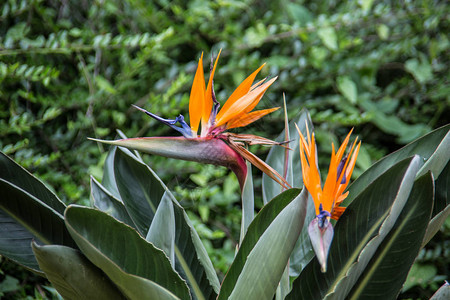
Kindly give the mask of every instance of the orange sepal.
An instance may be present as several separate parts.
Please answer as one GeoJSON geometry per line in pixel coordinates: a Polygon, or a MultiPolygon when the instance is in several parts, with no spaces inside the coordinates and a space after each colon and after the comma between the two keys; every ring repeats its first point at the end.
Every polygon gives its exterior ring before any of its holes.
{"type": "Polygon", "coordinates": [[[227,129],[242,127],[246,126],[256,121],[266,115],[270,113],[279,109],[279,107],[275,107],[275,108],[266,109],[252,112],[238,117],[231,120],[226,125],[227,129]]]}
{"type": "Polygon", "coordinates": [[[225,111],[227,111],[231,105],[232,105],[243,96],[249,92],[255,78],[260,71],[264,66],[266,64],[263,64],[255,71],[249,76],[238,86],[225,103],[220,112],[218,113],[217,118],[221,118],[225,111]]]}
{"type": "Polygon", "coordinates": [[[253,104],[255,100],[259,101],[263,95],[270,86],[277,78],[276,77],[257,87],[246,94],[240,98],[231,105],[225,110],[222,108],[217,117],[216,122],[216,126],[218,127],[225,124],[229,121],[235,118],[240,115],[247,113],[247,108],[253,104]]]}
{"type": "Polygon", "coordinates": [[[195,133],[197,133],[200,121],[202,115],[205,93],[205,83],[203,67],[203,52],[199,61],[193,83],[191,89],[189,104],[189,110],[190,122],[191,130],[195,133]]]}
{"type": "Polygon", "coordinates": [[[202,113],[202,131],[203,131],[205,127],[205,130],[208,123],[211,112],[213,104],[212,95],[212,90],[213,80],[218,61],[219,58],[221,53],[221,50],[220,50],[216,59],[212,70],[211,71],[207,87],[206,89],[202,113]]]}

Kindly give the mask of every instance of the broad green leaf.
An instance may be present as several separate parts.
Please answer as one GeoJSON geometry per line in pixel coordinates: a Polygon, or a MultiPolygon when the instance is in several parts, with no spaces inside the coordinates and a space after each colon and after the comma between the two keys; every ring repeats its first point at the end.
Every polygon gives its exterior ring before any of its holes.
{"type": "Polygon", "coordinates": [[[135,225],[131,219],[122,201],[116,198],[104,187],[98,182],[95,178],[91,177],[91,199],[93,206],[107,213],[112,216],[118,220],[123,222],[132,227],[135,227],[135,225]]]}
{"type": "Polygon", "coordinates": [[[337,78],[337,86],[342,95],[354,105],[357,101],[357,88],[355,83],[347,76],[341,76],[337,78]]]}
{"type": "Polygon", "coordinates": [[[159,179],[155,177],[146,165],[136,160],[136,158],[127,154],[120,149],[117,149],[114,159],[116,185],[117,185],[122,200],[131,218],[136,225],[138,231],[144,238],[147,234],[157,208],[165,191],[159,179]]]}
{"type": "Polygon", "coordinates": [[[32,247],[40,267],[44,271],[46,276],[59,293],[65,299],[124,299],[124,297],[118,289],[102,271],[93,264],[77,250],[68,247],[55,245],[41,246],[33,242],[32,247]]]}
{"type": "Polygon", "coordinates": [[[7,156],[4,153],[0,152],[0,178],[17,186],[46,204],[56,211],[62,215],[66,207],[64,203],[60,201],[56,195],[51,191],[38,179],[7,156]]]}
{"type": "MultiPolygon", "coordinates": [[[[290,278],[289,274],[290,268],[290,261],[289,261],[282,274],[280,281],[276,290],[275,297],[276,300],[283,300],[290,291],[290,278]]],[[[285,179],[290,178],[292,179],[293,174],[291,165],[289,165],[289,158],[291,150],[285,147],[284,154],[284,162],[283,175],[282,175],[285,179]]],[[[284,125],[285,141],[290,141],[289,122],[285,95],[283,94],[284,118],[284,125]]],[[[295,245],[294,248],[295,250],[295,245]]]]}
{"type": "MultiPolygon", "coordinates": [[[[306,123],[311,133],[314,128],[307,109],[303,109],[297,117],[289,123],[289,147],[293,151],[289,151],[288,160],[288,172],[287,181],[291,186],[301,188],[303,185],[299,146],[299,137],[295,125],[295,123],[306,137],[306,123]]],[[[306,230],[301,233],[294,250],[290,258],[290,276],[297,276],[304,267],[310,261],[314,254],[307,231],[306,230]]],[[[283,174],[285,161],[285,149],[282,147],[273,146],[269,152],[266,163],[275,169],[279,174],[283,174]]],[[[281,192],[280,186],[263,173],[263,198],[265,204],[281,192]]],[[[315,210],[312,198],[308,195],[308,208],[304,226],[307,226],[315,216],[315,210]]],[[[285,132],[283,131],[275,140],[279,142],[285,141],[285,132]]]]}
{"type": "Polygon", "coordinates": [[[146,229],[151,223],[162,196],[166,192],[170,197],[173,203],[175,219],[175,268],[183,278],[187,281],[192,293],[193,299],[214,299],[219,289],[220,284],[217,277],[215,270],[201,241],[185,212],[164,184],[152,169],[132,156],[128,155],[120,149],[117,149],[115,157],[116,178],[119,189],[128,212],[136,224],[138,220],[143,232],[141,233],[144,237],[147,233],[146,229]]]}
{"type": "MultiPolygon", "coordinates": [[[[275,293],[283,273],[286,268],[288,261],[290,255],[300,234],[306,213],[307,192],[305,191],[289,203],[273,220],[255,244],[248,255],[234,287],[228,299],[272,299],[275,293]]],[[[220,299],[225,299],[226,295],[222,295],[220,299]]]]}
{"type": "Polygon", "coordinates": [[[83,253],[90,261],[108,275],[111,280],[119,287],[126,297],[134,299],[174,299],[178,298],[185,299],[190,299],[189,290],[186,284],[172,268],[168,259],[164,252],[147,242],[133,229],[103,212],[89,208],[70,205],[66,210],[65,217],[67,228],[83,253]]]}
{"type": "MultiPolygon", "coordinates": [[[[294,188],[286,191],[276,197],[266,204],[256,216],[250,225],[244,238],[237,254],[222,284],[218,299],[227,299],[231,294],[246,263],[248,257],[261,237],[273,221],[281,212],[286,207],[297,197],[301,200],[306,195],[299,196],[300,190],[294,188]]],[[[259,263],[261,264],[269,259],[267,258],[259,263]]]]}
{"type": "MultiPolygon", "coordinates": [[[[429,171],[431,171],[435,180],[439,179],[441,172],[445,169],[448,164],[450,160],[450,129],[445,136],[439,144],[436,149],[419,171],[417,176],[421,176],[429,171]]],[[[447,171],[448,173],[448,168],[447,171]]]]}
{"type": "Polygon", "coordinates": [[[65,226],[63,216],[54,209],[19,187],[0,178],[0,189],[1,193],[0,202],[0,254],[11,259],[36,272],[41,272],[38,265],[31,248],[31,241],[34,240],[44,244],[53,244],[64,245],[76,248],[76,244],[72,239],[65,226]]]}
{"type": "MultiPolygon", "coordinates": [[[[446,125],[446,126],[439,128],[416,140],[395,152],[394,152],[380,160],[367,170],[352,183],[349,187],[349,195],[345,201],[343,206],[346,206],[354,200],[363,190],[377,178],[395,164],[404,159],[413,155],[418,155],[427,160],[433,155],[442,142],[450,138],[449,129],[450,131],[450,125],[446,125]]],[[[434,178],[438,178],[440,173],[435,170],[432,170],[434,178]]]]}
{"type": "Polygon", "coordinates": [[[432,175],[428,173],[417,179],[411,192],[409,199],[394,226],[377,250],[369,264],[361,275],[348,297],[349,300],[362,299],[395,299],[399,293],[411,267],[420,249],[425,230],[430,217],[433,204],[434,185],[432,175]],[[387,278],[389,282],[387,285],[387,278]]]}
{"type": "MultiPolygon", "coordinates": [[[[102,179],[102,183],[105,188],[116,198],[120,200],[120,194],[117,187],[115,179],[114,169],[114,162],[115,152],[117,148],[116,146],[112,146],[109,151],[104,164],[104,170],[102,179]]],[[[142,162],[142,159],[137,151],[131,151],[126,148],[122,147],[121,146],[121,150],[130,155],[135,156],[138,160],[142,162]]],[[[123,139],[127,138],[125,134],[121,131],[117,129],[117,134],[123,139]]]]}
{"type": "Polygon", "coordinates": [[[150,242],[165,252],[171,263],[173,267],[175,263],[174,240],[175,242],[175,221],[174,210],[172,202],[169,195],[165,193],[159,204],[152,222],[147,235],[146,240],[150,242]]]}
{"type": "Polygon", "coordinates": [[[366,267],[376,250],[393,226],[404,206],[412,188],[416,174],[420,167],[420,157],[415,157],[403,160],[395,165],[375,180],[363,190],[346,210],[337,223],[334,229],[334,235],[329,254],[327,272],[322,274],[317,259],[313,259],[303,270],[299,277],[293,283],[293,289],[286,299],[344,299],[366,267]]]}
{"type": "Polygon", "coordinates": [[[439,230],[450,215],[450,199],[449,195],[450,187],[450,163],[447,161],[447,165],[441,173],[439,177],[435,182],[435,198],[431,220],[430,220],[423,240],[422,247],[424,247],[439,230]]]}
{"type": "Polygon", "coordinates": [[[114,169],[114,159],[117,148],[117,147],[113,146],[115,147],[111,147],[105,160],[102,180],[102,184],[115,198],[120,199],[120,194],[117,187],[115,178],[114,169]]]}
{"type": "Polygon", "coordinates": [[[251,165],[249,162],[246,162],[247,168],[247,174],[242,191],[241,195],[242,205],[242,219],[241,224],[240,241],[241,243],[247,231],[248,227],[253,220],[254,216],[254,200],[253,179],[251,165]]]}

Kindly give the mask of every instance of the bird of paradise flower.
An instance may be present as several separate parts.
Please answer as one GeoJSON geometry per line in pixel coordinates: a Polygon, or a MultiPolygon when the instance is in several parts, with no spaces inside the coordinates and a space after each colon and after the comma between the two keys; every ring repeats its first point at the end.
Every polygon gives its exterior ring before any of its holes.
{"type": "Polygon", "coordinates": [[[133,138],[110,141],[91,139],[100,142],[120,146],[153,154],[173,158],[225,166],[232,170],[237,176],[242,190],[247,172],[245,160],[247,160],[285,188],[290,187],[286,180],[275,170],[248,150],[245,145],[261,144],[270,145],[280,145],[280,143],[258,136],[249,134],[234,134],[225,130],[246,126],[266,115],[278,109],[280,107],[253,111],[267,90],[277,78],[265,79],[253,84],[254,80],[264,65],[260,67],[244,80],[231,95],[219,111],[220,105],[215,96],[214,87],[214,75],[220,55],[220,51],[213,65],[211,60],[211,71],[208,83],[205,87],[203,67],[203,53],[200,57],[190,94],[189,108],[190,126],[181,114],[174,119],[168,119],[162,118],[140,107],[134,106],[160,122],[169,126],[183,135],[182,137],[155,137],[133,138]]]}
{"type": "Polygon", "coordinates": [[[345,208],[340,206],[343,201],[348,195],[349,192],[344,192],[350,180],[360,148],[361,142],[356,138],[352,145],[348,154],[344,156],[353,128],[348,134],[336,153],[334,145],[332,143],[332,154],[327,177],[322,189],[320,176],[317,164],[317,150],[314,133],[310,134],[306,123],[307,138],[306,139],[297,127],[300,138],[300,154],[302,170],[302,174],[304,186],[312,196],[315,208],[316,216],[308,226],[308,231],[312,245],[321,266],[322,272],[326,272],[327,258],[334,232],[329,218],[338,220],[345,210],[345,208]]]}

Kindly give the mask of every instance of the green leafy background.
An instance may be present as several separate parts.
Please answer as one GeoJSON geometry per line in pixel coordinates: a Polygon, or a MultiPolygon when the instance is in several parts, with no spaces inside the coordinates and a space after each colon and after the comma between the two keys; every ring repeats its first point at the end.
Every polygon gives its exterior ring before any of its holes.
{"type": "MultiPolygon", "coordinates": [[[[446,1],[292,1],[169,1],[115,0],[97,1],[7,0],[0,3],[0,149],[55,190],[56,195],[65,203],[89,204],[90,175],[99,182],[108,182],[102,178],[102,169],[107,157],[107,148],[86,138],[114,139],[118,128],[128,136],[162,136],[176,134],[130,106],[135,104],[167,118],[187,113],[190,88],[198,59],[203,51],[206,58],[223,48],[215,82],[216,94],[222,104],[244,77],[263,63],[267,63],[260,77],[280,76],[260,103],[259,108],[282,106],[282,92],[285,96],[291,120],[304,108],[310,110],[319,146],[319,161],[325,171],[332,143],[338,143],[352,126],[363,142],[354,173],[355,177],[383,156],[437,127],[449,123],[450,112],[448,15],[450,10],[446,1]]],[[[153,168],[180,200],[204,244],[221,279],[231,263],[239,237],[241,213],[238,181],[233,174],[223,168],[143,155],[143,159],[153,168]]],[[[448,220],[432,241],[420,253],[399,298],[429,298],[448,275],[450,225],[448,220]]],[[[55,295],[48,283],[0,257],[0,296],[41,298],[55,295]]],[[[274,139],[284,127],[283,113],[279,111],[248,127],[244,131],[274,139]]],[[[262,208],[261,174],[254,169],[255,209],[262,208]]],[[[264,159],[268,148],[253,146],[252,151],[264,159]]]]}

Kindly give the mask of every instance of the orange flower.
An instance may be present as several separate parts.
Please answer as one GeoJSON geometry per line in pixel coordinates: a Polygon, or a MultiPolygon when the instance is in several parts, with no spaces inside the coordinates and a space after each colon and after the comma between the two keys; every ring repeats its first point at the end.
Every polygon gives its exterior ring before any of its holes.
{"type": "Polygon", "coordinates": [[[252,112],[263,96],[265,92],[276,79],[276,77],[263,83],[263,80],[253,85],[253,81],[264,65],[261,66],[243,81],[230,96],[220,111],[218,111],[219,104],[215,97],[213,86],[213,79],[220,54],[219,52],[211,72],[208,84],[205,89],[205,83],[203,69],[203,54],[200,58],[191,91],[190,97],[189,108],[191,135],[196,138],[200,122],[202,123],[201,130],[201,137],[216,135],[228,129],[246,126],[247,125],[278,109],[279,107],[261,110],[252,112]]]}
{"type": "Polygon", "coordinates": [[[348,195],[348,191],[344,193],[352,174],[360,148],[361,142],[357,143],[357,139],[354,141],[348,154],[344,156],[353,128],[349,133],[336,153],[334,145],[332,143],[332,154],[327,178],[322,189],[321,181],[319,171],[317,167],[317,151],[314,132],[310,135],[307,125],[307,140],[297,127],[300,138],[300,154],[304,187],[308,190],[314,201],[316,216],[311,222],[308,227],[308,233],[315,253],[321,267],[321,272],[326,272],[327,264],[327,259],[334,232],[333,228],[329,220],[331,218],[338,220],[346,208],[339,206],[348,195]]]}
{"type": "Polygon", "coordinates": [[[314,132],[311,136],[308,131],[306,140],[299,130],[300,138],[300,151],[303,179],[304,185],[313,198],[317,216],[325,215],[336,220],[340,217],[346,208],[339,206],[349,193],[344,191],[348,184],[355,165],[361,142],[356,145],[357,139],[353,142],[348,155],[344,156],[345,151],[348,144],[353,128],[349,133],[336,153],[334,145],[332,143],[332,154],[327,178],[322,189],[320,176],[316,161],[317,153],[314,132]]]}
{"type": "Polygon", "coordinates": [[[174,119],[165,119],[139,107],[135,107],[155,119],[167,125],[181,133],[183,137],[176,138],[172,137],[155,137],[127,139],[116,141],[100,141],[106,143],[136,149],[153,154],[175,158],[226,166],[235,172],[242,188],[246,177],[247,170],[244,159],[248,161],[265,173],[274,180],[286,188],[290,187],[284,178],[275,170],[249,151],[245,146],[255,144],[280,145],[281,144],[258,136],[247,134],[237,134],[225,132],[225,130],[245,126],[278,109],[278,107],[256,111],[252,111],[259,102],[270,85],[275,81],[276,77],[267,81],[263,80],[253,84],[255,78],[264,65],[260,67],[244,80],[235,90],[224,104],[223,108],[219,111],[220,104],[215,97],[213,82],[215,72],[220,54],[219,51],[206,86],[203,69],[203,53],[199,60],[190,95],[189,108],[190,126],[181,114],[174,119]],[[197,133],[201,124],[200,134],[197,133]]]}

